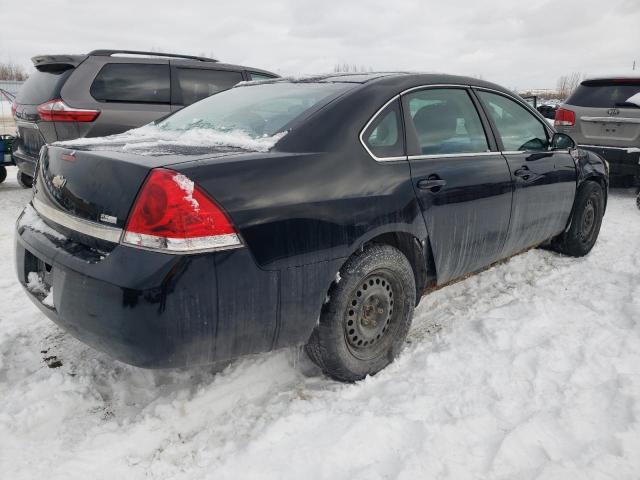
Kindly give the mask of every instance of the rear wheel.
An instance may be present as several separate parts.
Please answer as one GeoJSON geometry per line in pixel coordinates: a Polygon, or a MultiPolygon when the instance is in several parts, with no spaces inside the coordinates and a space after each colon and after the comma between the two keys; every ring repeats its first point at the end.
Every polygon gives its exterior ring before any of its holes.
{"type": "Polygon", "coordinates": [[[7,171],[5,167],[0,167],[0,183],[4,182],[7,176],[7,171]]]}
{"type": "Polygon", "coordinates": [[[639,210],[640,208],[640,189],[637,194],[636,201],[636,206],[637,206],[639,210]]]}
{"type": "Polygon", "coordinates": [[[584,256],[592,249],[597,239],[599,233],[604,212],[604,197],[602,187],[597,183],[592,181],[588,181],[581,187],[576,196],[574,212],[569,229],[554,240],[552,244],[553,249],[564,254],[576,257],[584,256]]]}
{"type": "Polygon", "coordinates": [[[33,184],[33,177],[30,176],[20,171],[18,171],[17,176],[17,180],[20,186],[21,186],[26,189],[31,188],[32,188],[33,184]]]}
{"type": "Polygon", "coordinates": [[[323,306],[319,322],[305,348],[310,358],[328,375],[340,381],[355,381],[376,373],[391,363],[400,351],[410,326],[416,299],[415,279],[411,265],[405,256],[396,248],[386,245],[371,245],[349,259],[340,271],[340,280],[330,289],[328,302],[323,306]]]}

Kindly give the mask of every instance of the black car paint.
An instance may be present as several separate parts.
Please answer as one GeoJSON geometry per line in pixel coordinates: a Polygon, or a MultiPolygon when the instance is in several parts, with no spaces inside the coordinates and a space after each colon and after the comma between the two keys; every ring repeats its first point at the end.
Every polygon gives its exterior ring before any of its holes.
{"type": "MultiPolygon", "coordinates": [[[[144,176],[153,167],[162,166],[187,175],[221,204],[241,234],[245,247],[234,250],[186,256],[164,254],[113,244],[99,244],[63,228],[64,241],[19,220],[16,238],[17,276],[24,285],[38,258],[53,272],[54,310],[42,304],[41,299],[29,293],[30,298],[49,317],[83,341],[126,362],[146,367],[170,367],[207,363],[306,342],[316,323],[328,290],[345,260],[369,241],[377,239],[397,244],[412,261],[420,294],[430,281],[440,285],[549,239],[568,225],[573,198],[565,184],[576,190],[585,180],[596,179],[607,189],[607,173],[602,159],[591,153],[538,152],[505,159],[494,136],[488,135],[492,154],[476,158],[382,161],[374,160],[359,141],[360,131],[378,110],[400,92],[420,85],[474,85],[512,95],[497,85],[467,78],[441,75],[372,75],[368,82],[360,84],[306,118],[290,123],[290,132],[268,153],[225,153],[196,156],[149,156],[76,150],[76,162],[61,161],[65,149],[53,146],[44,153],[34,195],[40,200],[61,207],[46,187],[54,173],[83,176],[94,174],[95,181],[69,185],[76,200],[66,209],[93,221],[106,203],[122,225],[144,176]],[[416,188],[417,182],[433,173],[448,179],[447,189],[427,193],[416,188]],[[522,165],[541,165],[530,185],[511,182],[515,169],[522,165]],[[519,194],[541,188],[533,200],[548,195],[557,200],[526,206],[533,197],[519,194]],[[453,234],[452,228],[463,228],[467,237],[453,234]],[[545,227],[545,237],[529,232],[545,227]],[[510,221],[518,211],[520,224],[510,221]]],[[[485,115],[481,113],[486,128],[491,128],[485,115]]]]}

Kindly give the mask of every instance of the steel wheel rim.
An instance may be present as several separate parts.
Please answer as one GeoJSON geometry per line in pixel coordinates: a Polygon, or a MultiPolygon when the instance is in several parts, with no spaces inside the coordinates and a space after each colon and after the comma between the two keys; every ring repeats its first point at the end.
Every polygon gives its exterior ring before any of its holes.
{"type": "Polygon", "coordinates": [[[387,349],[391,342],[399,321],[400,310],[396,303],[400,292],[399,283],[391,272],[384,270],[378,270],[366,276],[354,289],[349,299],[344,316],[344,333],[347,347],[354,356],[362,360],[368,360],[378,356],[387,349]]]}
{"type": "Polygon", "coordinates": [[[581,222],[580,235],[583,242],[588,242],[591,238],[595,229],[596,223],[596,207],[593,198],[589,198],[583,212],[581,222]]]}

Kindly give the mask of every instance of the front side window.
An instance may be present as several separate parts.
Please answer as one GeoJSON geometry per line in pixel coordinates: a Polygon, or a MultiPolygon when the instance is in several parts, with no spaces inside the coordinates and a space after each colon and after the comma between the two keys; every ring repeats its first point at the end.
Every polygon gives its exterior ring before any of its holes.
{"type": "Polygon", "coordinates": [[[94,80],[90,89],[91,94],[97,101],[114,102],[147,103],[166,104],[170,103],[170,85],[169,66],[162,64],[118,64],[114,63],[105,65],[100,71],[94,80]]]}
{"type": "Polygon", "coordinates": [[[375,119],[364,132],[363,137],[365,143],[370,152],[376,157],[381,158],[396,157],[404,155],[404,144],[401,126],[401,119],[399,101],[395,100],[377,115],[375,119]]]}
{"type": "Polygon", "coordinates": [[[459,154],[487,152],[489,148],[484,130],[478,113],[468,93],[462,89],[427,89],[407,94],[404,98],[404,104],[409,113],[413,128],[417,137],[419,149],[422,155],[436,155],[459,154]]]}
{"type": "Polygon", "coordinates": [[[298,117],[330,101],[354,86],[346,83],[305,83],[276,82],[241,85],[211,96],[180,110],[157,124],[161,129],[183,131],[200,128],[226,132],[241,131],[253,138],[271,136],[283,130],[285,126],[298,117]]]}
{"type": "Polygon", "coordinates": [[[181,68],[176,69],[179,90],[181,95],[181,104],[187,106],[211,95],[230,88],[242,80],[242,76],[240,72],[203,69],[181,68]]]}
{"type": "Polygon", "coordinates": [[[479,90],[478,94],[484,103],[487,114],[491,117],[502,140],[504,151],[540,151],[548,149],[549,143],[546,131],[541,122],[530,112],[516,102],[501,95],[479,90]]]}

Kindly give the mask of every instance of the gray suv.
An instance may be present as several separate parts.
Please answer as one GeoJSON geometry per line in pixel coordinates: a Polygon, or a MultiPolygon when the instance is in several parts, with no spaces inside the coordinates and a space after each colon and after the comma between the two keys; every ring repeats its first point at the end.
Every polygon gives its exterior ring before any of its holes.
{"type": "Polygon", "coordinates": [[[628,76],[603,76],[590,78],[583,81],[561,107],[556,112],[554,124],[558,131],[570,135],[580,147],[598,153],[610,163],[610,177],[612,186],[640,186],[640,76],[628,76]]]}
{"type": "Polygon", "coordinates": [[[94,137],[120,133],[146,124],[220,91],[227,89],[242,81],[267,79],[277,77],[274,73],[255,68],[219,63],[215,59],[184,55],[124,50],[95,50],[86,55],[55,55],[37,56],[32,59],[36,70],[21,88],[13,105],[18,135],[13,144],[13,158],[19,169],[18,180],[22,186],[30,188],[40,148],[46,143],[83,137],[94,137]]]}

